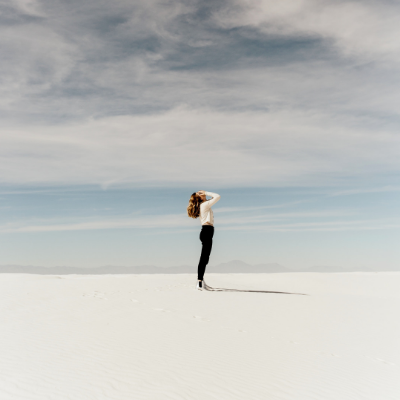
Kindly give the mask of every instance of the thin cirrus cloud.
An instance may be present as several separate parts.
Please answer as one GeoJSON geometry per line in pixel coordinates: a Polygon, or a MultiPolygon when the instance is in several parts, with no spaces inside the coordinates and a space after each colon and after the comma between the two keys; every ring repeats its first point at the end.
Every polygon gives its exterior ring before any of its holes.
{"type": "Polygon", "coordinates": [[[394,192],[398,192],[400,191],[400,187],[392,186],[386,186],[382,187],[361,188],[338,191],[333,192],[328,195],[334,197],[339,196],[347,196],[360,194],[377,193],[394,192]]]}
{"type": "Polygon", "coordinates": [[[103,186],[128,184],[133,182],[144,185],[173,183],[178,186],[193,182],[200,184],[207,181],[212,184],[223,186],[272,184],[277,185],[321,184],[338,183],[343,179],[367,179],[388,174],[399,167],[398,148],[399,137],[386,131],[376,135],[369,131],[347,127],[333,120],[325,127],[327,119],[316,115],[309,116],[281,111],[262,114],[254,112],[227,114],[210,111],[189,110],[185,108],[174,110],[155,116],[137,116],[111,117],[82,124],[70,124],[66,126],[22,128],[3,130],[0,154],[3,159],[0,175],[3,183],[34,184],[98,184],[103,186]]]}
{"type": "MultiPolygon", "coordinates": [[[[398,228],[400,225],[395,222],[384,219],[348,219],[349,215],[354,217],[354,212],[340,210],[334,211],[325,211],[291,212],[273,214],[243,215],[236,214],[234,218],[221,216],[219,220],[220,230],[233,230],[237,229],[244,230],[285,232],[283,231],[323,231],[370,230],[398,228]],[[342,221],[337,219],[341,217],[348,217],[342,221]]],[[[179,230],[193,230],[198,228],[198,221],[189,220],[187,216],[180,214],[172,214],[170,215],[124,217],[103,219],[89,218],[84,221],[80,220],[76,222],[65,222],[55,219],[32,222],[13,222],[0,226],[0,233],[23,233],[69,231],[77,231],[98,230],[144,228],[149,229],[149,233],[155,233],[164,231],[168,232],[172,229],[179,230]]]]}
{"type": "Polygon", "coordinates": [[[0,27],[1,64],[0,129],[0,183],[10,185],[100,185],[105,188],[117,185],[147,186],[200,184],[204,182],[221,186],[300,186],[388,184],[399,168],[399,90],[399,25],[396,17],[400,7],[396,2],[304,1],[172,1],[167,4],[158,0],[102,3],[92,0],[81,1],[15,0],[1,6],[0,27]]]}

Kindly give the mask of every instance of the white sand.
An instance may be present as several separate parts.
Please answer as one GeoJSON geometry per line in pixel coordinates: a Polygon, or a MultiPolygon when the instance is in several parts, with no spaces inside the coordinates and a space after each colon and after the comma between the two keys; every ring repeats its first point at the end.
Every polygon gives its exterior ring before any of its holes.
{"type": "Polygon", "coordinates": [[[344,400],[349,399],[400,400],[400,273],[346,273],[340,274],[290,273],[286,274],[207,274],[208,284],[221,287],[307,293],[309,296],[239,292],[199,292],[194,289],[195,275],[161,275],[47,276],[16,274],[0,274],[0,313],[1,329],[0,352],[0,399],[76,400],[97,399],[133,400],[144,399],[219,399],[224,400],[287,399],[300,400],[321,399],[344,400]]]}

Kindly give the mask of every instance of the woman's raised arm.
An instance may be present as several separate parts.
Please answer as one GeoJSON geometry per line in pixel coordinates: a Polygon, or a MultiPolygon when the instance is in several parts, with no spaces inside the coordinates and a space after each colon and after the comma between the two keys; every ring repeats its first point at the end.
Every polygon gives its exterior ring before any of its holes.
{"type": "Polygon", "coordinates": [[[212,197],[213,198],[203,203],[206,208],[210,208],[213,205],[220,200],[221,196],[218,194],[211,192],[207,192],[206,190],[205,195],[208,196],[212,197]]]}

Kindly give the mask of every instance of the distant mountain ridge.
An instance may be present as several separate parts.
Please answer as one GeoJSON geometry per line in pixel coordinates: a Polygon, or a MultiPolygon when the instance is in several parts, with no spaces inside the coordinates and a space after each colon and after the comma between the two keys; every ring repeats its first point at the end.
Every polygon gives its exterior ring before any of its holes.
{"type": "MultiPolygon", "coordinates": [[[[20,273],[61,275],[70,274],[134,274],[168,274],[195,273],[197,270],[197,265],[191,266],[186,265],[174,267],[160,267],[149,265],[129,267],[115,266],[106,266],[91,268],[67,267],[63,266],[59,267],[20,266],[15,265],[0,266],[0,273],[20,273]]],[[[212,273],[263,273],[286,272],[291,272],[281,265],[275,263],[251,265],[239,260],[234,260],[229,262],[207,267],[207,272],[212,273]]]]}
{"type": "Polygon", "coordinates": [[[276,263],[259,264],[255,265],[250,265],[240,260],[232,260],[232,261],[224,263],[214,266],[207,267],[207,272],[222,273],[265,273],[288,272],[293,272],[286,268],[276,263]]]}
{"type": "MultiPolygon", "coordinates": [[[[61,266],[57,267],[23,266],[13,265],[4,265],[0,267],[0,273],[23,273],[49,275],[66,275],[70,274],[91,275],[116,274],[181,274],[185,273],[192,274],[197,272],[197,265],[190,266],[186,265],[171,267],[159,267],[151,265],[135,266],[131,267],[115,266],[105,266],[92,268],[72,267],[61,266]]],[[[375,272],[370,268],[346,268],[334,266],[315,266],[300,270],[291,270],[277,263],[271,263],[252,265],[246,263],[240,260],[233,260],[228,262],[219,264],[214,266],[211,265],[207,267],[207,273],[277,273],[300,272],[320,272],[324,273],[335,272],[375,272]]],[[[384,271],[397,271],[393,269],[387,269],[384,271]]]]}
{"type": "Polygon", "coordinates": [[[371,268],[363,267],[359,267],[345,268],[337,266],[314,266],[307,269],[307,272],[372,272],[376,271],[371,268]]]}

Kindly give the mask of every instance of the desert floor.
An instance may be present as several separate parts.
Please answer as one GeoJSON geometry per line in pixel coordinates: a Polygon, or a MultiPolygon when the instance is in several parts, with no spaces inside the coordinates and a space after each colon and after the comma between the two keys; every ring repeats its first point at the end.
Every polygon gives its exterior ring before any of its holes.
{"type": "Polygon", "coordinates": [[[400,272],[370,273],[206,274],[206,281],[210,286],[244,291],[196,291],[196,275],[50,275],[0,274],[0,313],[1,329],[0,352],[0,398],[7,400],[59,400],[222,399],[254,400],[258,399],[331,400],[400,400],[400,272]]]}

